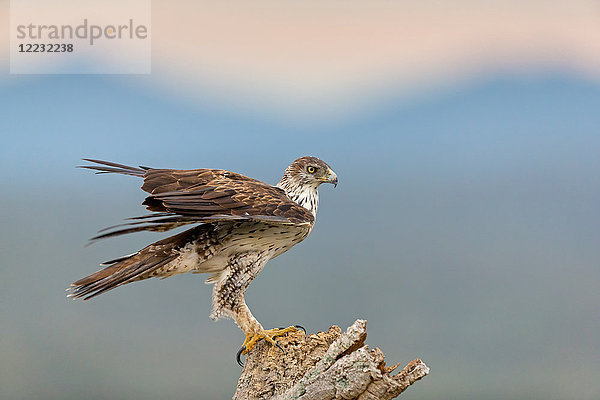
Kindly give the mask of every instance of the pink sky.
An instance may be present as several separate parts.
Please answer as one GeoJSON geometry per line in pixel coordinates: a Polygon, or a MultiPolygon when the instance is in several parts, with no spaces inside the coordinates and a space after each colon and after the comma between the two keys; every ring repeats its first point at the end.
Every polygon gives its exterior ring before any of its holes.
{"type": "MultiPolygon", "coordinates": [[[[330,106],[332,110],[349,110],[366,99],[381,95],[392,88],[396,92],[404,90],[408,95],[438,87],[483,78],[505,72],[543,73],[547,71],[561,71],[600,80],[600,5],[593,1],[451,1],[310,1],[297,2],[267,1],[252,2],[240,1],[218,2],[191,1],[179,2],[152,2],[152,84],[171,94],[207,98],[240,105],[269,106],[285,112],[314,111],[330,106]]],[[[8,27],[2,23],[0,35],[1,63],[8,63],[8,27]]],[[[0,20],[8,21],[8,1],[3,1],[0,10],[0,20]]]]}

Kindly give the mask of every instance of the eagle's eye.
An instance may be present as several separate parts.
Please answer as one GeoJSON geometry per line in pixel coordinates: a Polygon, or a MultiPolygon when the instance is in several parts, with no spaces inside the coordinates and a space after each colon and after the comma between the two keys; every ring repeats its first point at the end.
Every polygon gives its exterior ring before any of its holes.
{"type": "Polygon", "coordinates": [[[307,172],[313,174],[316,172],[316,168],[313,166],[308,166],[307,168],[307,172]]]}

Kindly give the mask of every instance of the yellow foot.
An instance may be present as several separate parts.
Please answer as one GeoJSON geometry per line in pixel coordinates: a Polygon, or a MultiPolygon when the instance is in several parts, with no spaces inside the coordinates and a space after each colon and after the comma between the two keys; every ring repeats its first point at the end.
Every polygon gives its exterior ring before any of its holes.
{"type": "Polygon", "coordinates": [[[264,330],[258,334],[245,336],[247,337],[242,347],[244,348],[241,354],[245,355],[252,349],[259,340],[263,339],[275,346],[279,346],[274,339],[275,337],[284,335],[289,332],[293,332],[297,330],[296,326],[292,326],[283,329],[279,328],[276,328],[268,330],[264,330]]]}
{"type": "Polygon", "coordinates": [[[275,337],[284,335],[285,333],[297,331],[300,327],[300,329],[304,330],[304,328],[297,326],[292,326],[285,328],[276,328],[268,330],[263,330],[259,333],[246,335],[245,340],[236,358],[239,365],[243,366],[239,356],[248,354],[253,348],[257,342],[263,339],[273,345],[279,347],[283,351],[281,347],[274,339],[275,337]]]}

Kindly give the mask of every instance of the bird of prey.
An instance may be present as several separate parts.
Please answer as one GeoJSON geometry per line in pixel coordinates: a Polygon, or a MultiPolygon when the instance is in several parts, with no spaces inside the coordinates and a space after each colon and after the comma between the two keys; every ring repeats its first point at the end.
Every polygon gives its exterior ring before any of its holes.
{"type": "Polygon", "coordinates": [[[205,283],[214,284],[212,299],[212,319],[231,317],[247,336],[237,356],[248,353],[261,338],[277,346],[273,338],[294,330],[294,325],[284,329],[265,330],[251,313],[244,299],[246,289],[269,260],[285,252],[308,236],[313,228],[318,208],[318,187],[323,183],[331,183],[337,187],[338,179],[328,164],[315,157],[306,156],[297,159],[286,169],[279,183],[273,186],[237,173],[218,169],[178,170],[128,166],[100,160],[83,159],[94,164],[81,166],[102,173],[115,173],[144,178],[142,189],[150,194],[142,203],[153,213],[145,216],[130,218],[128,223],[105,229],[103,233],[92,240],[141,231],[167,231],[181,226],[195,224],[191,229],[151,244],[136,253],[100,264],[106,267],[71,284],[71,297],[88,299],[125,284],[154,277],[164,278],[188,272],[210,274],[205,283]]]}

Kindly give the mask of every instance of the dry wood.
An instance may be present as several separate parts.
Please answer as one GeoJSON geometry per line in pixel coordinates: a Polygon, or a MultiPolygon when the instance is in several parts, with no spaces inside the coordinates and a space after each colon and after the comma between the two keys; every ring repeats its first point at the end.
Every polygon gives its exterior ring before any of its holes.
{"type": "Polygon", "coordinates": [[[379,348],[370,349],[365,343],[367,333],[365,320],[357,320],[342,334],[340,327],[332,326],[328,331],[306,336],[301,330],[276,339],[285,351],[261,341],[248,356],[234,396],[234,400],[290,400],[294,399],[309,400],[349,399],[370,400],[395,398],[409,386],[429,373],[429,368],[419,359],[413,360],[397,374],[392,375],[393,370],[398,366],[386,367],[383,353],[379,348]]]}

